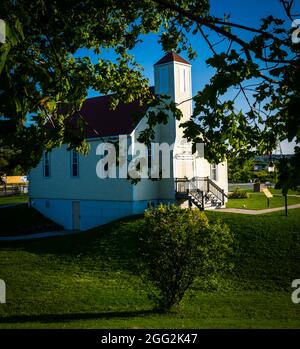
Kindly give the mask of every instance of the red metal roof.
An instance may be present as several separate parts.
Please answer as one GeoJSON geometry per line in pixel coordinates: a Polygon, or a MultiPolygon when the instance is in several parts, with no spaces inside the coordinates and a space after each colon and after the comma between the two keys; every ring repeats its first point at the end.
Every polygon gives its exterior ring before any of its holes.
{"type": "Polygon", "coordinates": [[[72,126],[76,128],[76,122],[79,118],[83,119],[86,126],[86,137],[91,138],[122,135],[129,134],[133,131],[139,120],[139,119],[134,117],[146,111],[146,106],[140,106],[138,101],[126,104],[120,103],[115,110],[111,110],[109,102],[111,95],[101,96],[87,99],[83,104],[79,115],[77,112],[69,121],[72,126]]]}
{"type": "Polygon", "coordinates": [[[174,52],[172,51],[168,53],[162,58],[157,62],[154,64],[157,65],[167,63],[174,61],[180,62],[183,63],[190,65],[190,63],[181,57],[177,54],[174,52]]]}

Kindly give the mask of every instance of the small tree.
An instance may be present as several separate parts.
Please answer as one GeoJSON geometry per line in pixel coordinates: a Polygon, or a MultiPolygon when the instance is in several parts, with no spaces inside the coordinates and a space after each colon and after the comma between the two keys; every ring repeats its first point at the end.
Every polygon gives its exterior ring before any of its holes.
{"type": "Polygon", "coordinates": [[[169,206],[160,205],[157,209],[147,210],[145,213],[145,223],[140,233],[140,243],[143,259],[143,265],[147,279],[150,280],[157,289],[156,300],[159,310],[164,311],[169,311],[173,305],[179,304],[185,293],[192,284],[197,276],[202,278],[227,267],[226,258],[231,250],[230,246],[234,238],[226,225],[221,225],[219,221],[211,227],[205,214],[198,210],[182,209],[175,205],[169,206]]]}

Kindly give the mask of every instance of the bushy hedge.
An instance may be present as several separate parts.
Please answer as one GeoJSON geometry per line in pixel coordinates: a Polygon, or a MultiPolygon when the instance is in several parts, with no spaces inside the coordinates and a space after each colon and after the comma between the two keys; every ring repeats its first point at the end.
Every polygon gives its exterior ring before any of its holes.
{"type": "Polygon", "coordinates": [[[204,212],[192,209],[182,209],[176,205],[168,206],[162,205],[155,209],[145,211],[145,221],[140,233],[140,245],[144,275],[151,281],[157,291],[155,295],[155,300],[159,309],[163,311],[169,311],[174,304],[179,304],[185,293],[193,283],[196,277],[203,279],[219,271],[227,269],[229,265],[227,258],[231,251],[231,245],[233,241],[233,236],[226,225],[217,222],[213,225],[209,225],[208,220],[204,212]]]}
{"type": "Polygon", "coordinates": [[[247,198],[248,197],[248,193],[244,190],[242,190],[238,188],[236,188],[233,192],[228,194],[228,198],[237,199],[247,198]]]}

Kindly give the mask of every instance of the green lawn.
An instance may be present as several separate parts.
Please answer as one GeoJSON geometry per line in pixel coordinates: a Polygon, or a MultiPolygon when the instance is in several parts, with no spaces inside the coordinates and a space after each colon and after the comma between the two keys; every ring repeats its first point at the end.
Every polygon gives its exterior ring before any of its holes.
{"type": "Polygon", "coordinates": [[[17,204],[22,203],[27,203],[28,201],[28,195],[13,195],[11,196],[0,196],[0,206],[3,205],[17,204]]]}
{"type": "MultiPolygon", "coordinates": [[[[254,210],[268,209],[267,203],[267,199],[264,193],[260,192],[261,193],[257,193],[251,192],[253,193],[248,193],[248,198],[242,199],[229,199],[225,207],[232,208],[236,208],[254,210]]],[[[284,196],[277,195],[270,198],[270,208],[280,207],[284,206],[284,196]]],[[[288,205],[300,204],[300,197],[288,196],[288,205]]]]}
{"type": "Polygon", "coordinates": [[[142,221],[141,216],[119,221],[94,230],[76,235],[0,245],[0,278],[7,282],[7,304],[0,304],[0,328],[248,328],[300,328],[300,304],[296,305],[291,302],[291,281],[300,277],[300,209],[293,209],[286,218],[279,212],[261,216],[238,215],[219,212],[206,212],[212,222],[219,218],[225,221],[235,233],[236,242],[232,259],[236,267],[233,272],[207,281],[205,289],[196,283],[192,290],[186,295],[180,308],[170,314],[158,314],[152,311],[153,305],[146,296],[148,285],[143,283],[136,270],[137,254],[137,232],[142,221]]]}
{"type": "MultiPolygon", "coordinates": [[[[282,190],[280,189],[269,188],[269,189],[272,194],[278,195],[282,195],[282,190]]],[[[288,193],[288,195],[300,195],[299,191],[289,190],[288,193]]]]}
{"type": "Polygon", "coordinates": [[[35,233],[45,231],[49,231],[59,229],[60,227],[45,217],[33,208],[30,208],[25,204],[16,206],[0,208],[0,236],[9,236],[27,234],[35,233]]]}

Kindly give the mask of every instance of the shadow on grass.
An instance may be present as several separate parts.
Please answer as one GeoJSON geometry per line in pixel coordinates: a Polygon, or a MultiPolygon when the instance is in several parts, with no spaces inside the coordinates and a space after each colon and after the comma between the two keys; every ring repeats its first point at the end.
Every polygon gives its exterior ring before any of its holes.
{"type": "Polygon", "coordinates": [[[59,314],[52,314],[30,315],[17,315],[1,317],[0,320],[0,324],[17,323],[26,323],[30,322],[43,323],[66,322],[80,320],[89,320],[121,318],[125,318],[140,317],[158,314],[161,312],[154,310],[140,310],[142,311],[113,312],[91,313],[81,313],[59,314]]]}
{"type": "Polygon", "coordinates": [[[61,230],[62,227],[45,217],[39,212],[35,209],[30,207],[25,203],[19,203],[6,206],[0,206],[0,215],[1,219],[0,232],[0,236],[11,236],[26,235],[57,230],[61,230]]]}
{"type": "Polygon", "coordinates": [[[90,264],[101,266],[102,265],[108,266],[112,270],[128,270],[133,272],[133,267],[138,261],[138,236],[143,220],[141,215],[121,219],[75,235],[61,236],[33,240],[9,242],[4,242],[0,243],[0,250],[22,250],[42,256],[51,256],[57,260],[64,262],[73,262],[78,263],[79,259],[83,261],[82,266],[90,264]]]}

